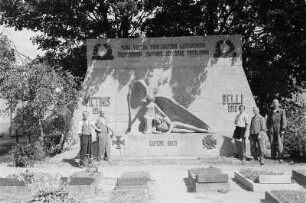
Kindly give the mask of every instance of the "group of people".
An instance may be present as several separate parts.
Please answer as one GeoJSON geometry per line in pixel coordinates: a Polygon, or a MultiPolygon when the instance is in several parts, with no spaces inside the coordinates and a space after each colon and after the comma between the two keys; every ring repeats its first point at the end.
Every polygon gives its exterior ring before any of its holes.
{"type": "MultiPolygon", "coordinates": [[[[253,110],[254,115],[251,120],[248,139],[249,137],[251,148],[251,153],[254,157],[254,159],[259,160],[260,164],[264,164],[264,158],[265,146],[264,139],[267,134],[268,136],[271,148],[271,159],[277,159],[280,163],[283,158],[283,145],[284,133],[286,126],[286,115],[284,110],[279,107],[280,105],[278,99],[273,99],[272,108],[268,113],[266,120],[260,113],[258,107],[254,107],[253,110]]],[[[82,115],[84,117],[80,123],[81,128],[80,137],[80,166],[85,166],[92,155],[92,129],[95,129],[98,146],[97,154],[99,160],[110,160],[110,152],[111,138],[114,134],[114,133],[109,126],[103,110],[99,110],[99,116],[95,123],[88,120],[89,113],[85,110],[82,115]]],[[[163,132],[170,133],[177,125],[170,121],[170,120],[154,103],[154,99],[149,97],[146,99],[146,112],[144,116],[146,125],[146,131],[152,132],[157,129],[163,132]],[[158,120],[156,117],[156,109],[158,109],[161,116],[158,120]]],[[[239,149],[237,153],[242,155],[242,160],[246,161],[246,146],[247,130],[249,123],[248,115],[245,111],[245,105],[239,105],[239,113],[236,117],[234,122],[236,127],[233,136],[234,140],[241,140],[242,144],[241,151],[239,149]]],[[[194,129],[189,126],[183,126],[186,130],[194,129]]]]}
{"type": "Polygon", "coordinates": [[[93,128],[96,133],[96,138],[98,146],[97,154],[98,158],[99,161],[103,159],[107,161],[110,159],[110,152],[111,138],[114,134],[114,133],[110,128],[106,118],[105,119],[105,114],[103,110],[99,110],[99,115],[95,123],[91,122],[88,118],[89,114],[86,110],[82,114],[83,117],[81,122],[80,123],[81,130],[80,135],[80,163],[79,163],[81,167],[86,166],[91,158],[92,156],[92,130],[93,128]]]}
{"type": "MultiPolygon", "coordinates": [[[[251,120],[249,133],[249,137],[252,155],[254,156],[254,159],[258,160],[262,166],[264,163],[264,158],[265,146],[264,139],[266,135],[268,136],[271,148],[271,158],[276,159],[280,162],[282,162],[283,156],[283,148],[284,134],[286,126],[286,115],[284,110],[279,107],[280,105],[278,100],[274,99],[271,108],[266,117],[266,120],[260,113],[258,107],[254,107],[253,110],[254,115],[251,120]]],[[[236,127],[233,136],[235,140],[242,140],[242,153],[239,149],[238,154],[242,154],[242,160],[245,161],[246,159],[246,146],[245,141],[247,137],[247,128],[249,124],[248,116],[245,110],[245,106],[240,104],[239,109],[239,113],[236,117],[235,122],[234,121],[236,127]]]]}

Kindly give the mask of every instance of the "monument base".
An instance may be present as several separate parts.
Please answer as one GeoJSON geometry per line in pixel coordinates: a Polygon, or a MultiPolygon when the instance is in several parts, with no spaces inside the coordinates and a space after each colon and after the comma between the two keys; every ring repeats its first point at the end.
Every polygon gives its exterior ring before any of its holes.
{"type": "Polygon", "coordinates": [[[170,134],[127,134],[113,138],[112,145],[111,153],[111,157],[115,158],[116,157],[133,157],[137,158],[146,157],[195,157],[218,156],[225,156],[234,154],[236,150],[235,149],[234,141],[229,137],[225,136],[221,134],[213,133],[174,133],[170,134]]]}

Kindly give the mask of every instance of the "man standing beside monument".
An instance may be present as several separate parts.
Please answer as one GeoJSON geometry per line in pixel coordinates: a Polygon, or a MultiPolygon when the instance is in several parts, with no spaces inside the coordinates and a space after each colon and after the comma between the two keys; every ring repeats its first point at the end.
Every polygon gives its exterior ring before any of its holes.
{"type": "Polygon", "coordinates": [[[245,161],[246,159],[246,145],[245,141],[246,135],[246,131],[248,124],[248,116],[245,112],[245,107],[244,105],[240,105],[239,108],[239,114],[236,116],[235,121],[234,123],[236,127],[234,132],[233,137],[235,140],[236,147],[238,156],[239,158],[239,154],[242,154],[242,161],[245,161]],[[236,141],[241,139],[242,141],[242,146],[240,147],[239,148],[237,144],[238,142],[236,141]],[[242,152],[240,150],[241,148],[242,152]]]}
{"type": "Polygon", "coordinates": [[[283,143],[284,133],[286,126],[287,122],[286,121],[286,117],[285,110],[279,108],[279,101],[276,99],[274,99],[272,105],[272,110],[269,111],[267,119],[267,123],[268,133],[270,141],[271,147],[271,157],[272,159],[276,159],[276,155],[279,162],[282,162],[283,154],[283,143]]]}
{"type": "Polygon", "coordinates": [[[91,157],[92,142],[92,138],[91,127],[92,123],[88,120],[89,113],[87,111],[83,111],[82,116],[83,116],[82,121],[80,121],[81,130],[80,137],[80,166],[86,166],[86,165],[91,157]]]}
{"type": "Polygon", "coordinates": [[[264,134],[266,129],[265,124],[265,119],[260,115],[258,107],[255,107],[253,108],[254,116],[251,121],[250,128],[250,133],[251,149],[255,150],[254,151],[254,155],[253,155],[255,160],[259,159],[260,164],[263,165],[264,151],[264,142],[263,144],[264,134]]]}

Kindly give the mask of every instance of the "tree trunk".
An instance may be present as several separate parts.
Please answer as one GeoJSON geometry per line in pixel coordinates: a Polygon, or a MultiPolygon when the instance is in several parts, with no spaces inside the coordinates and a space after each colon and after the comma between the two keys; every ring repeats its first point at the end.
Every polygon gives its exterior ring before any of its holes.
{"type": "Polygon", "coordinates": [[[128,38],[129,36],[129,20],[128,16],[124,16],[122,19],[120,30],[121,32],[121,37],[124,38],[128,38]]]}

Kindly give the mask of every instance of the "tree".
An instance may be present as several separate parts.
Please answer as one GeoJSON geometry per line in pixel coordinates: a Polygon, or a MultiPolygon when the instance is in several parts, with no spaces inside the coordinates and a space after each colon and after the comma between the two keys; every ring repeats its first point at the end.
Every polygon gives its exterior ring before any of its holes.
{"type": "Polygon", "coordinates": [[[73,110],[76,108],[78,99],[78,92],[76,88],[76,84],[73,76],[69,73],[64,71],[60,68],[55,69],[51,67],[43,65],[30,64],[26,66],[17,66],[7,71],[4,79],[0,88],[1,95],[11,103],[12,111],[16,111],[16,115],[14,121],[27,135],[36,135],[44,136],[43,122],[47,128],[55,119],[63,118],[63,122],[62,124],[66,128],[61,128],[63,134],[67,134],[70,126],[69,119],[73,114],[73,110]]]}
{"type": "Polygon", "coordinates": [[[216,35],[241,34],[243,43],[243,66],[256,101],[260,108],[262,113],[265,114],[274,98],[278,98],[285,102],[294,94],[299,92],[305,87],[306,77],[305,57],[306,53],[306,2],[302,0],[289,1],[273,0],[269,1],[257,0],[246,0],[242,1],[232,0],[214,1],[208,0],[204,1],[164,0],[160,10],[157,11],[155,17],[146,21],[142,26],[142,30],[150,37],[195,35],[216,35]]]}
{"type": "Polygon", "coordinates": [[[243,43],[243,66],[255,98],[263,113],[268,109],[268,105],[275,96],[281,99],[290,98],[292,94],[305,87],[306,74],[305,61],[306,17],[305,13],[306,5],[305,0],[294,0],[290,1],[274,0],[267,1],[263,0],[221,0],[217,1],[211,0],[106,0],[19,0],[9,1],[2,2],[2,9],[5,11],[0,18],[0,24],[14,27],[19,30],[25,28],[35,31],[41,31],[43,34],[34,38],[33,42],[39,45],[41,49],[47,50],[46,56],[39,58],[43,61],[47,60],[51,65],[58,64],[63,66],[65,70],[70,70],[74,75],[84,77],[86,72],[86,52],[85,47],[86,39],[146,36],[150,37],[234,34],[241,34],[243,43]]]}
{"type": "Polygon", "coordinates": [[[14,27],[19,30],[26,28],[35,31],[39,31],[43,33],[33,38],[33,42],[39,45],[39,48],[47,51],[45,56],[38,58],[42,61],[47,61],[52,65],[59,65],[63,66],[65,70],[70,70],[74,76],[84,77],[86,72],[86,48],[85,44],[87,39],[125,37],[134,37],[139,36],[139,28],[143,21],[153,13],[154,7],[151,0],[63,0],[15,0],[13,1],[4,1],[1,8],[5,11],[0,18],[0,24],[14,27]]]}

